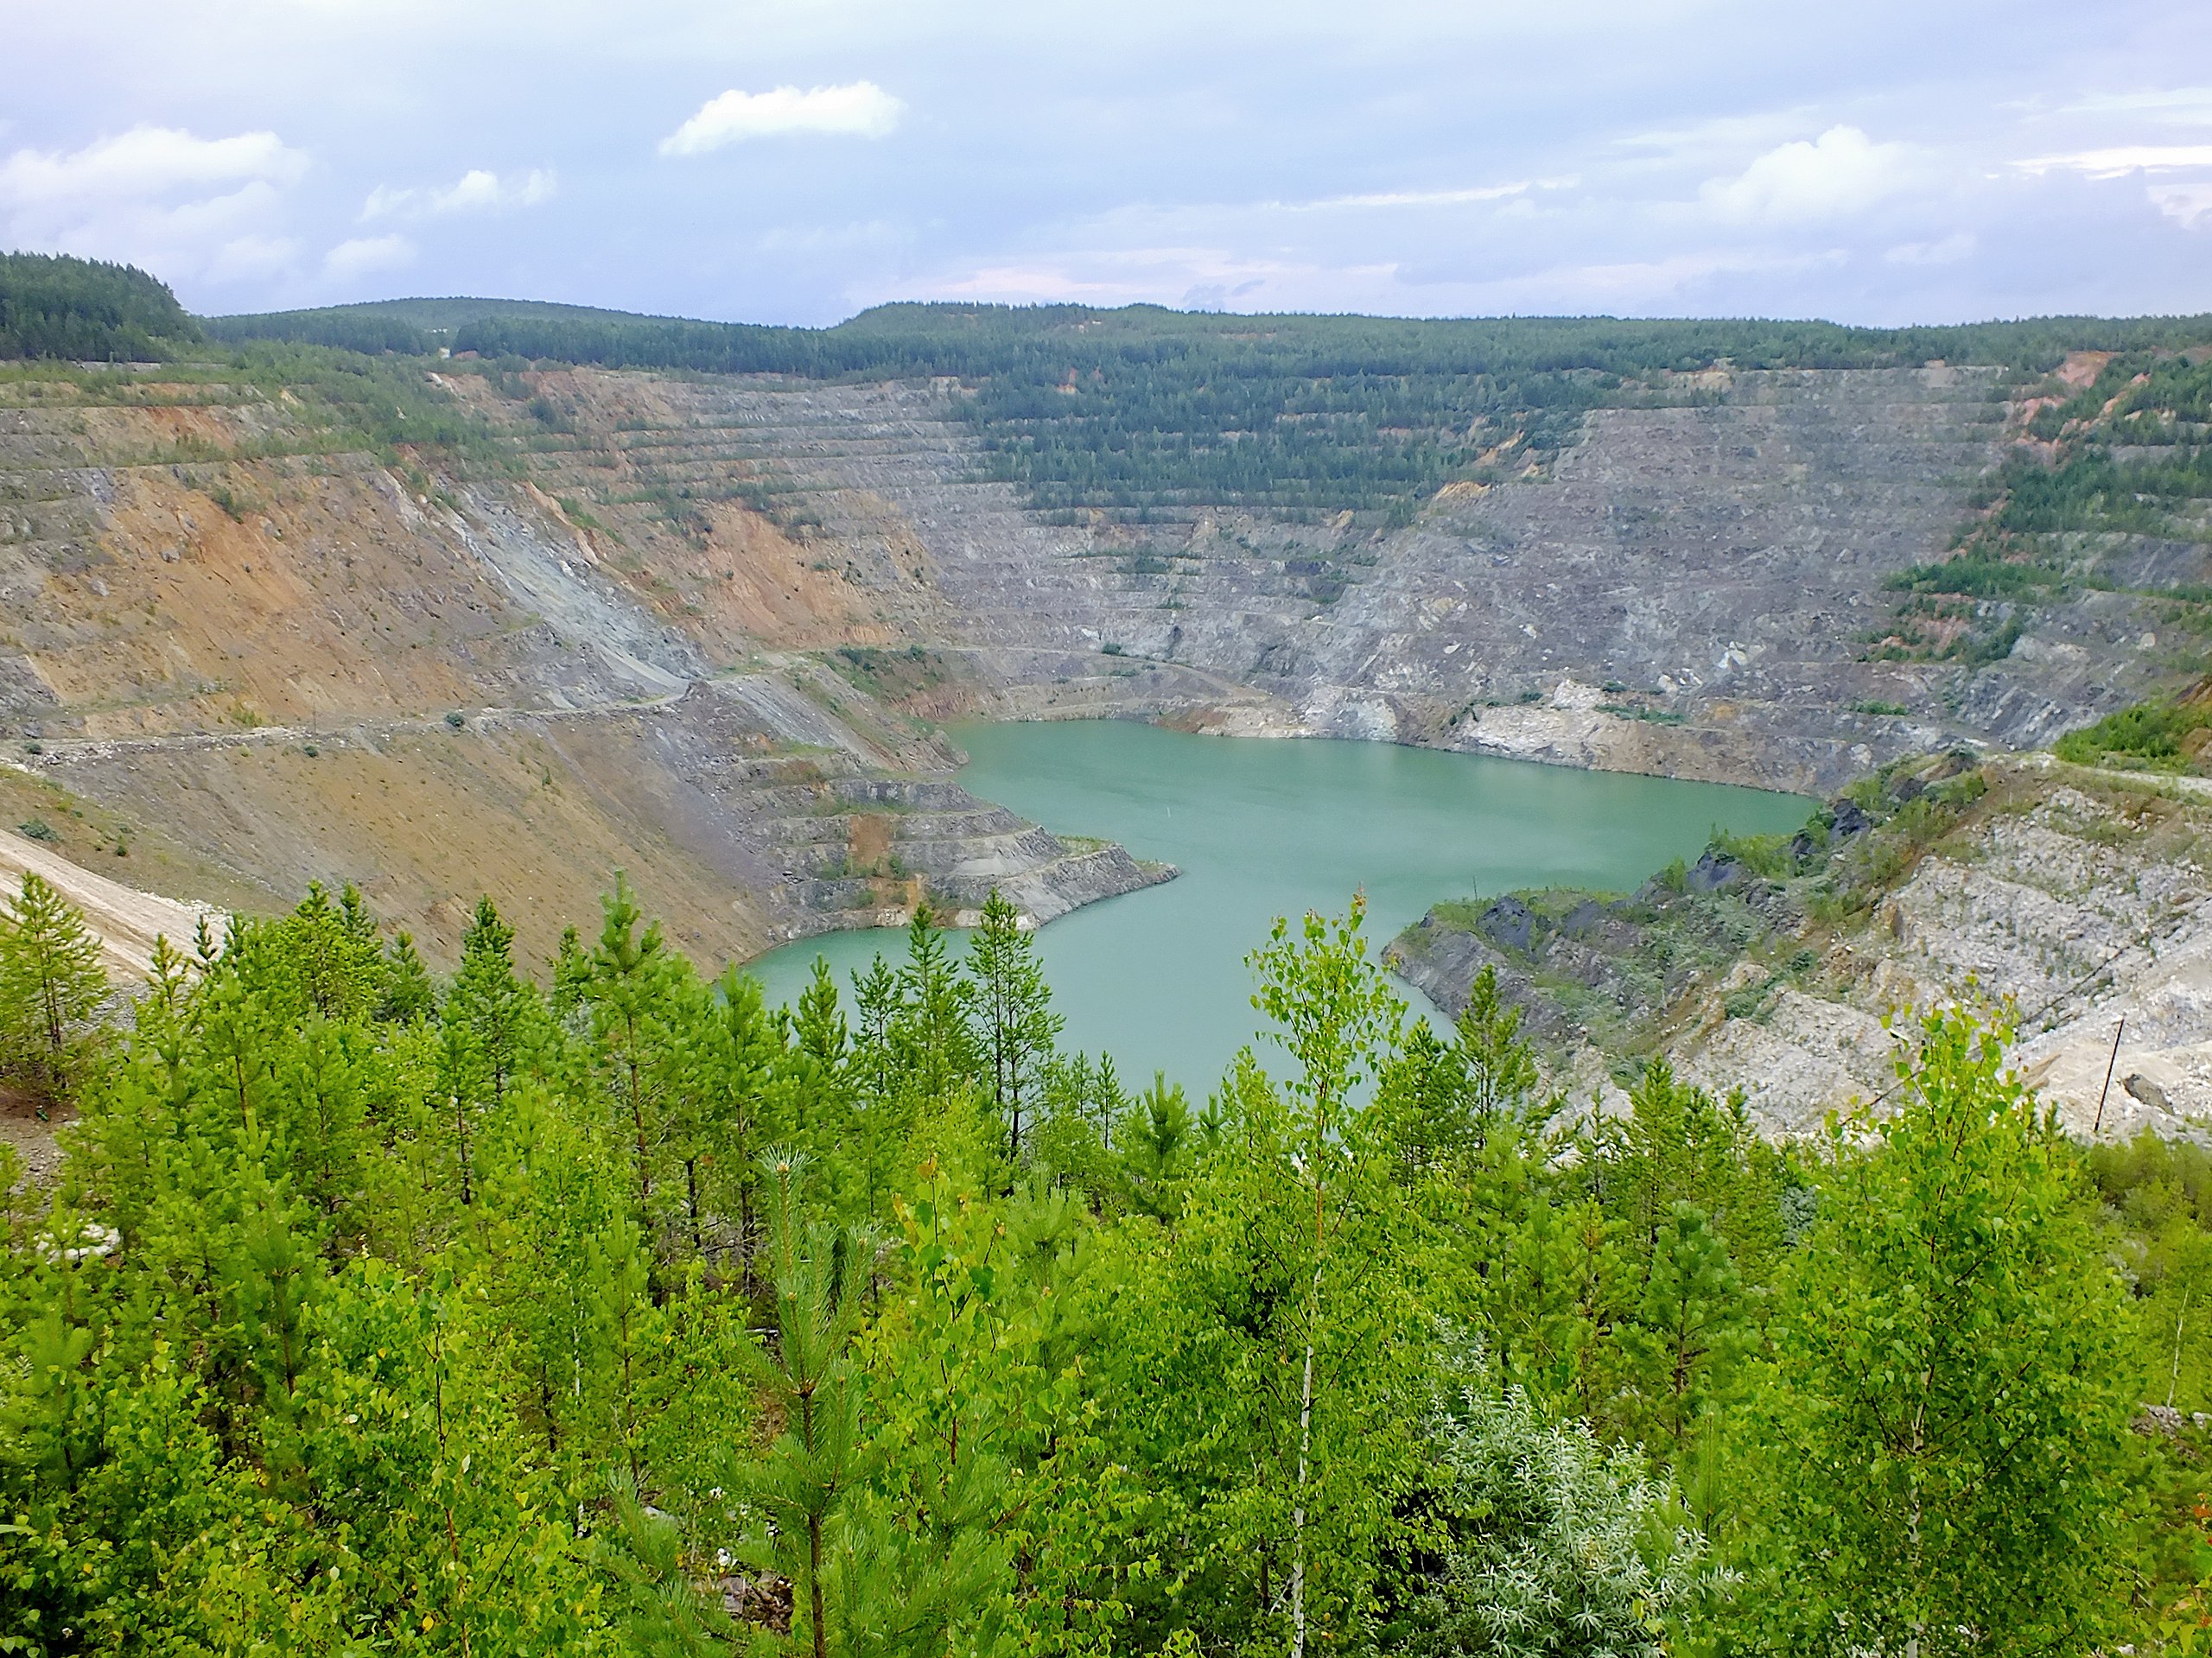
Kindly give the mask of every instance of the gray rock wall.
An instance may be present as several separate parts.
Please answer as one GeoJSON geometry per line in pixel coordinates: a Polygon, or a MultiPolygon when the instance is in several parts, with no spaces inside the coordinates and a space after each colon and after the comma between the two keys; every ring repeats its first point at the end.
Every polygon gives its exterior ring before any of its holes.
{"type": "Polygon", "coordinates": [[[2078,618],[2054,619],[2047,650],[2032,631],[2014,660],[1987,668],[1860,660],[1894,613],[1888,576],[1942,556],[1965,518],[1971,485],[1998,458],[2005,410],[1990,372],[1968,369],[1739,373],[1710,403],[1599,410],[1557,459],[1492,489],[1448,488],[1410,528],[1382,537],[1199,511],[1171,524],[1052,524],[1025,510],[1011,488],[976,481],[976,461],[944,387],[828,387],[790,382],[728,381],[686,388],[699,422],[739,432],[857,562],[920,575],[941,602],[911,624],[978,662],[1015,715],[1135,713],[1234,731],[1322,734],[1430,743],[1556,761],[1809,788],[1830,785],[1890,755],[1951,740],[2037,741],[2135,693],[2163,664],[2139,659],[2139,627],[2126,619],[2083,644],[2078,618]]]}

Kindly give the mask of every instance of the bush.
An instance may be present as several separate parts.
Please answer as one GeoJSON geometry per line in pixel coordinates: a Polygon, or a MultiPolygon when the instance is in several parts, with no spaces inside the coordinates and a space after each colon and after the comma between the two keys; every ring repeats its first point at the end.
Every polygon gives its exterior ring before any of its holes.
{"type": "Polygon", "coordinates": [[[1794,857],[1789,838],[1779,835],[1735,835],[1716,829],[1709,840],[1709,848],[1719,859],[1735,861],[1764,879],[1777,880],[1787,877],[1793,872],[1794,857]]]}
{"type": "Polygon", "coordinates": [[[1660,1656],[1660,1629],[1710,1575],[1700,1566],[1706,1543],[1695,1530],[1672,1522],[1669,1490],[1649,1477],[1637,1447],[1602,1448],[1586,1423],[1547,1423],[1518,1388],[1498,1400],[1469,1388],[1435,1420],[1430,1430],[1444,1489],[1440,1504],[1447,1540],[1415,1617],[1433,1633],[1414,1648],[1438,1655],[1513,1653],[1660,1656]]]}
{"type": "Polygon", "coordinates": [[[2108,715],[2092,726],[2064,734],[2053,745],[2053,751],[2063,761],[2088,765],[2108,763],[2115,759],[2153,770],[2178,772],[2189,767],[2183,740],[2212,722],[2212,710],[2169,702],[2152,702],[2137,704],[2108,715]]]}

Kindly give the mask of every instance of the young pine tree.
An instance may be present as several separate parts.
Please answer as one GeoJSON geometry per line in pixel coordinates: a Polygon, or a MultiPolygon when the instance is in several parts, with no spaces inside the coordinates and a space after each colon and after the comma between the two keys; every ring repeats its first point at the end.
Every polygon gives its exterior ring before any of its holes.
{"type": "Polygon", "coordinates": [[[853,974],[855,1020],[850,1062],[847,1069],[851,1108],[840,1155],[852,1205],[870,1223],[880,1218],[921,1104],[920,1078],[906,1060],[906,1009],[899,975],[878,956],[868,974],[853,974]]]}
{"type": "Polygon", "coordinates": [[[390,1022],[412,1023],[426,1020],[435,1011],[435,995],[428,970],[409,931],[398,931],[385,956],[385,978],[377,1012],[378,1017],[390,1022]]]}
{"type": "Polygon", "coordinates": [[[40,1116],[71,1097],[92,1038],[93,1015],[108,991],[97,943],[80,913],[36,873],[27,872],[16,898],[0,906],[0,1071],[19,1078],[34,1096],[40,1116]]]}
{"type": "Polygon", "coordinates": [[[975,988],[975,1013],[990,1079],[993,1106],[1007,1126],[1008,1158],[1018,1162],[1021,1155],[1025,1108],[1033,1108],[1041,1071],[1049,1063],[1064,1020],[1051,1010],[1051,994],[1035,951],[1033,934],[1020,926],[1020,912],[994,887],[982,910],[981,924],[970,940],[969,972],[975,988]]]}
{"type": "Polygon", "coordinates": [[[1521,1009],[1504,1006],[1498,990],[1495,966],[1486,963],[1471,985],[1468,1002],[1455,1024],[1458,1070],[1465,1079],[1476,1146],[1486,1143],[1494,1120],[1501,1114],[1519,1113],[1533,1094],[1539,1080],[1533,1045],[1520,1034],[1521,1009]]]}
{"type": "Polygon", "coordinates": [[[1700,1426],[1730,1392],[1736,1365],[1750,1344],[1751,1334],[1741,1280],[1723,1243],[1700,1208],[1678,1201],[1661,1232],[1641,1299],[1618,1331],[1631,1382],[1638,1427],[1647,1444],[1662,1450],[1680,1468],[1700,1426]]]}
{"type": "Polygon", "coordinates": [[[756,1569],[773,1571],[796,1586],[805,1632],[812,1658],[827,1658],[833,1644],[828,1625],[828,1572],[842,1518],[861,1477],[860,1409],[863,1382],[853,1351],[874,1256],[857,1234],[806,1222],[798,1210],[804,1166],[792,1154],[762,1160],[770,1216],[770,1282],[775,1312],[767,1345],[744,1348],[747,1366],[783,1427],[776,1439],[738,1480],[741,1495],[771,1526],[744,1545],[743,1555],[756,1569]]]}
{"type": "Polygon", "coordinates": [[[908,930],[908,961],[897,975],[900,1006],[890,1031],[892,1051],[910,1077],[922,1100],[931,1104],[944,1103],[974,1077],[979,1068],[979,1052],[971,1014],[976,988],[962,977],[930,905],[918,904],[908,930]]]}
{"type": "Polygon", "coordinates": [[[500,1114],[524,1059],[540,1012],[536,989],[517,975],[512,955],[512,929],[503,922],[491,898],[481,896],[463,937],[461,961],[439,1022],[441,1084],[453,1118],[454,1152],[461,1204],[467,1207],[475,1201],[475,1145],[481,1117],[500,1114]]]}
{"type": "Polygon", "coordinates": [[[794,1126],[785,1116],[791,1094],[776,1084],[784,1048],[776,1024],[765,1009],[761,982],[733,965],[724,972],[702,1023],[702,1059],[696,1072],[696,1104],[681,1112],[687,1202],[695,1248],[707,1248],[699,1218],[703,1205],[715,1212],[726,1225],[742,1282],[754,1288],[754,1262],[761,1239],[762,1215],[759,1159],[768,1145],[786,1140],[794,1126]],[[695,1141],[689,1119],[700,1119],[695,1141]]]}
{"type": "Polygon", "coordinates": [[[685,963],[667,948],[658,923],[645,919],[624,875],[618,871],[614,890],[602,899],[603,922],[598,945],[589,955],[582,993],[589,1009],[600,1064],[613,1115],[631,1161],[638,1226],[647,1239],[655,1236],[655,1184],[662,1159],[671,1093],[681,1083],[681,1043],[690,975],[685,963]]]}

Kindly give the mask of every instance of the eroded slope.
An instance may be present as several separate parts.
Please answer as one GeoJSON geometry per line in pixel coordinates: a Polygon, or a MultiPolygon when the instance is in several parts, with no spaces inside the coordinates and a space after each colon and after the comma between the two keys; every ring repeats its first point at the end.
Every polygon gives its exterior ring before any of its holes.
{"type": "Polygon", "coordinates": [[[781,938],[904,915],[919,900],[971,908],[997,883],[1039,917],[1160,877],[1115,849],[1071,849],[950,784],[951,752],[925,729],[810,659],[764,646],[891,633],[802,593],[774,619],[790,572],[774,524],[739,507],[732,541],[653,531],[630,540],[576,518],[531,483],[331,449],[274,398],[247,386],[61,376],[16,380],[0,472],[0,711],[11,764],[51,779],[133,831],[179,848],[177,891],[231,903],[285,905],[308,879],[357,879],[383,913],[447,954],[478,891],[499,897],[533,950],[550,948],[550,921],[620,867],[700,956],[747,955],[781,938]],[[719,604],[696,602],[685,583],[696,578],[719,604]]]}

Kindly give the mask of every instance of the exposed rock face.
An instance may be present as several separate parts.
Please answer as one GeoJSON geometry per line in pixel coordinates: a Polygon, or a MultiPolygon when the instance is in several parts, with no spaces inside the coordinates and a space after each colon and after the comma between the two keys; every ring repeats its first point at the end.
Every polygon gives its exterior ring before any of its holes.
{"type": "MultiPolygon", "coordinates": [[[[1991,378],[1974,370],[1707,374],[1671,406],[1602,410],[1552,463],[1494,487],[1450,486],[1408,527],[1384,536],[1195,509],[1171,523],[1050,522],[980,471],[949,383],[871,386],[574,371],[533,375],[526,404],[461,375],[454,393],[529,439],[527,479],[458,480],[313,447],[279,399],[200,386],[98,398],[60,382],[0,410],[0,721],[14,757],[153,827],[238,890],[286,899],[308,874],[353,873],[435,950],[449,946],[475,889],[564,911],[618,863],[707,950],[743,952],[816,927],[874,918],[929,893],[960,907],[998,881],[1039,915],[1144,876],[1111,852],[1077,853],[944,791],[954,755],[926,723],[967,711],[1001,717],[1141,716],[1202,730],[1404,740],[1573,764],[1823,790],[1895,754],[1953,743],[2038,740],[2171,675],[2126,594],[2093,594],[2031,627],[2005,661],[1980,668],[1858,660],[1891,613],[1888,575],[1942,553],[2005,429],[1991,378]]],[[[2159,555],[2158,580],[2190,580],[2199,549],[2159,555]]]]}
{"type": "Polygon", "coordinates": [[[1808,915],[1806,893],[1850,867],[1851,849],[1787,885],[1741,869],[1684,899],[1636,899],[1601,906],[1602,924],[1568,909],[1526,930],[1501,924],[1507,902],[1534,917],[1573,901],[1501,899],[1482,911],[1441,905],[1391,946],[1393,961],[1443,1007],[1455,1012],[1485,964],[1548,1040],[1565,1048],[1595,1041],[1569,1077],[1579,1092],[1617,1096],[1607,1064],[1663,1047],[1688,1077],[1717,1088],[1745,1087],[1754,1111],[1777,1132],[1813,1129],[1827,1111],[1885,1098],[1895,1082],[1893,1064],[1916,1012],[1955,1001],[2009,1011],[2019,1026],[2014,1063],[2076,1133],[2212,1134],[2212,796],[2192,779],[2139,779],[2040,766],[2031,759],[1994,762],[1965,777],[1987,782],[1987,792],[1920,829],[1904,818],[1872,835],[1860,871],[1876,878],[1864,908],[1833,925],[1808,915]]]}
{"type": "Polygon", "coordinates": [[[548,490],[584,486],[601,449],[591,422],[664,419],[668,441],[625,446],[624,462],[679,488],[736,475],[763,481],[850,593],[867,593],[896,636],[964,653],[977,667],[979,706],[1020,716],[1134,712],[1203,729],[1408,740],[1571,764],[1806,788],[1828,787],[1884,759],[1955,740],[2029,740],[2110,708],[2166,671],[2132,625],[2086,627],[2069,613],[1993,668],[1858,660],[1892,616],[1887,576],[1942,555],[1964,516],[1967,488],[1998,456],[2006,410],[1988,373],[1940,369],[1722,374],[1701,405],[1599,410],[1551,467],[1492,488],[1454,485],[1411,528],[1375,539],[1203,511],[1160,526],[1047,523],[1004,486],[977,481],[976,456],[944,386],[833,386],[759,378],[666,384],[585,371],[550,378],[579,416],[579,447],[549,461],[548,490]]]}
{"type": "MultiPolygon", "coordinates": [[[[268,908],[289,904],[309,879],[357,879],[380,912],[449,956],[478,892],[497,899],[531,951],[545,952],[580,902],[622,867],[684,945],[711,960],[828,929],[902,919],[918,902],[973,909],[996,886],[1037,919],[1173,875],[1108,846],[1069,846],[951,783],[954,750],[811,657],[762,651],[740,623],[776,632],[765,593],[791,574],[772,524],[743,513],[734,541],[709,535],[703,546],[640,525],[636,546],[571,522],[556,499],[526,485],[418,486],[358,454],[228,462],[149,461],[192,435],[207,449],[287,435],[267,404],[12,410],[0,491],[10,536],[0,547],[0,721],[12,764],[159,834],[193,893],[268,908]],[[737,568],[745,552],[751,598],[730,599],[734,575],[715,581],[720,610],[689,596],[685,562],[737,568]]],[[[890,637],[871,610],[861,635],[890,637]]]]}
{"type": "Polygon", "coordinates": [[[1898,722],[1850,714],[1854,700],[1934,705],[1934,687],[1892,666],[1859,663],[1859,638],[1888,614],[1884,577],[1936,554],[1960,517],[1959,486],[1993,461],[2000,408],[1980,375],[1930,371],[1740,374],[1726,401],[1708,408],[1600,410],[1550,473],[1447,504],[1403,537],[1329,618],[1316,676],[1340,708],[1360,706],[1359,689],[1382,695],[1397,725],[1460,746],[1569,761],[1811,785],[1864,769],[1854,746],[1885,755],[1899,742],[1898,722]],[[1619,717],[1608,706],[1681,718],[1679,727],[1619,717]]]}

